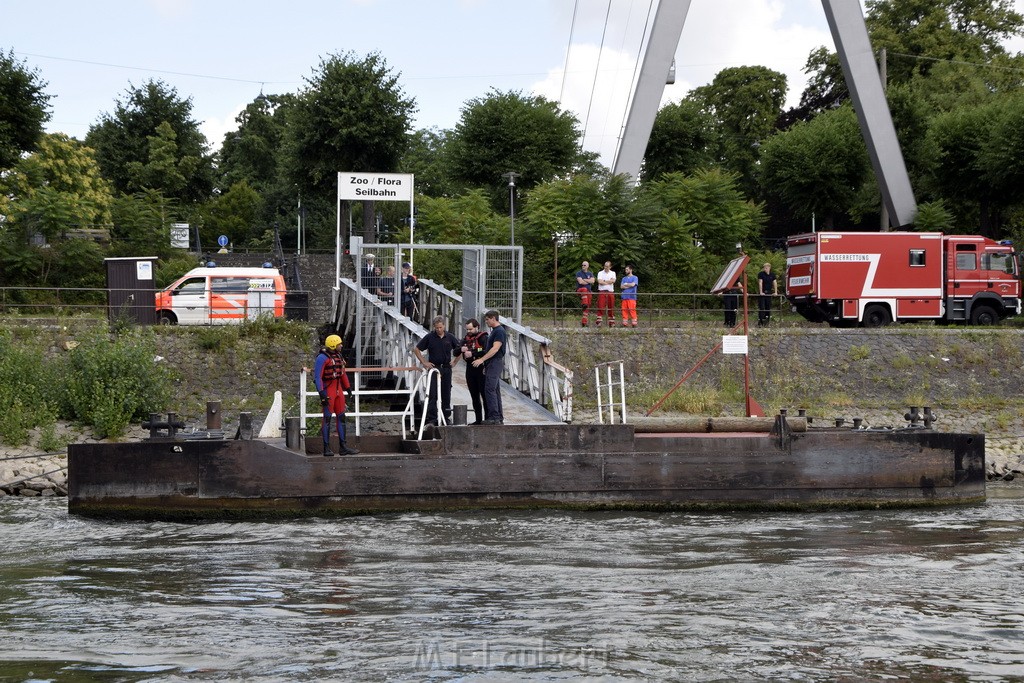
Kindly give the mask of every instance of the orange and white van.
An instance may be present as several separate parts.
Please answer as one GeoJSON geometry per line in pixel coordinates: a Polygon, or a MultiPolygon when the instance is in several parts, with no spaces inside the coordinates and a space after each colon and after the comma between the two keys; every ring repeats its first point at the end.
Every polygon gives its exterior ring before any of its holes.
{"type": "Polygon", "coordinates": [[[286,285],[283,277],[276,268],[201,267],[192,270],[156,295],[156,310],[159,324],[203,325],[237,324],[266,314],[281,319],[285,314],[286,285]]]}

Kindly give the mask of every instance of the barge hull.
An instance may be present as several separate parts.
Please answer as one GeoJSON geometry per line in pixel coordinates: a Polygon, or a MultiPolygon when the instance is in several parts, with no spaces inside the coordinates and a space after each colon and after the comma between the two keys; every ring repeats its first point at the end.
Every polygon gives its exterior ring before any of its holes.
{"type": "Polygon", "coordinates": [[[153,441],[119,444],[73,444],[69,450],[69,510],[79,514],[148,518],[230,517],[348,514],[417,510],[557,508],[637,510],[859,508],[968,503],[985,499],[984,436],[975,434],[950,434],[919,430],[879,431],[821,430],[782,436],[766,434],[722,434],[710,439],[705,436],[638,435],[627,425],[548,425],[523,427],[500,426],[445,428],[439,440],[396,444],[392,451],[328,458],[289,451],[274,441],[153,441]]]}

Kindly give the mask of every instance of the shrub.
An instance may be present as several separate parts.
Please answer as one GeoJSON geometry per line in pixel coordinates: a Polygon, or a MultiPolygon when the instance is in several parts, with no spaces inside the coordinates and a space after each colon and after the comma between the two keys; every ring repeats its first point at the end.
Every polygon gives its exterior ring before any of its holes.
{"type": "Polygon", "coordinates": [[[55,367],[44,362],[42,350],[30,341],[16,342],[11,332],[3,331],[0,335],[0,405],[5,406],[0,412],[0,439],[11,445],[21,445],[27,442],[29,432],[51,409],[47,399],[57,392],[59,373],[55,367]]]}
{"type": "Polygon", "coordinates": [[[104,334],[96,334],[84,340],[68,354],[63,411],[67,416],[94,427],[99,437],[120,436],[131,421],[162,409],[169,397],[170,382],[166,369],[154,362],[156,346],[151,335],[142,331],[135,334],[114,337],[104,334]]]}

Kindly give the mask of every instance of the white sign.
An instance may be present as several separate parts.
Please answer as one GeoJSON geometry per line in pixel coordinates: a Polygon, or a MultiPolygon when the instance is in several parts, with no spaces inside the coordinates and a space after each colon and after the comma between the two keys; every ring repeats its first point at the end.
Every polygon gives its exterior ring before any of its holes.
{"type": "Polygon", "coordinates": [[[371,200],[388,201],[411,201],[413,197],[413,176],[409,174],[375,173],[359,173],[349,172],[338,174],[338,198],[342,200],[350,200],[363,201],[371,200]]]}
{"type": "Polygon", "coordinates": [[[274,280],[271,278],[254,278],[249,281],[249,291],[264,290],[274,291],[275,289],[274,280]]]}
{"type": "Polygon", "coordinates": [[[802,276],[800,277],[794,277],[789,279],[789,286],[794,287],[809,286],[811,283],[811,276],[802,276]]]}
{"type": "Polygon", "coordinates": [[[188,223],[172,223],[170,227],[170,247],[176,248],[189,249],[189,229],[190,227],[188,223]]]}
{"type": "Polygon", "coordinates": [[[153,265],[151,261],[136,261],[137,273],[137,280],[141,281],[148,280],[153,280],[153,265]]]}
{"type": "Polygon", "coordinates": [[[722,335],[722,350],[723,354],[735,354],[746,355],[748,352],[748,337],[745,335],[722,335]]]}
{"type": "Polygon", "coordinates": [[[873,256],[877,258],[878,254],[866,254],[844,253],[835,253],[831,254],[822,254],[821,257],[822,262],[871,262],[873,256]]]}

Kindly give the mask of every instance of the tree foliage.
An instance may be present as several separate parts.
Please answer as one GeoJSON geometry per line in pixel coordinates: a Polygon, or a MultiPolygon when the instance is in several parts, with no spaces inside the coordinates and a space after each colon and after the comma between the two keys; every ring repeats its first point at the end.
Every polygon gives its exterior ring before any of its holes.
{"type": "Polygon", "coordinates": [[[855,114],[849,105],[820,115],[809,122],[799,122],[784,134],[769,139],[761,149],[761,182],[766,194],[779,198],[793,214],[808,222],[814,214],[827,226],[832,227],[840,216],[851,211],[858,199],[859,189],[868,177],[868,159],[855,114]]]}
{"type": "Polygon", "coordinates": [[[745,66],[725,69],[719,72],[710,84],[695,89],[692,95],[712,118],[719,136],[717,161],[726,169],[739,175],[740,186],[750,194],[755,190],[754,170],[759,154],[759,147],[774,131],[781,114],[786,92],[786,75],[761,66],[745,66]]]}
{"type": "Polygon", "coordinates": [[[697,101],[688,98],[676,103],[671,103],[661,108],[657,114],[645,152],[642,174],[644,180],[654,180],[666,173],[690,173],[709,166],[716,160],[715,149],[716,136],[713,120],[697,101]]]}
{"type": "Polygon", "coordinates": [[[288,117],[287,136],[287,171],[305,196],[333,197],[336,190],[336,174],[341,171],[370,172],[387,172],[395,170],[407,144],[406,136],[415,107],[415,101],[407,97],[383,57],[375,52],[360,59],[350,54],[334,55],[322,61],[311,78],[306,79],[306,89],[299,94],[288,117]]]}
{"type": "Polygon", "coordinates": [[[464,105],[460,120],[447,140],[448,162],[451,175],[455,180],[473,188],[491,188],[497,206],[507,210],[507,181],[502,178],[503,173],[512,172],[519,174],[515,184],[522,190],[527,190],[542,182],[559,177],[567,177],[584,159],[579,150],[580,133],[577,119],[571,113],[560,110],[557,104],[541,96],[524,95],[520,92],[502,92],[493,89],[487,96],[471,100],[464,105]]]}
{"type": "Polygon", "coordinates": [[[24,238],[33,233],[40,233],[51,241],[70,228],[109,228],[111,221],[111,208],[113,201],[110,185],[102,178],[92,150],[63,134],[44,134],[35,152],[24,157],[9,171],[0,177],[0,215],[8,229],[17,229],[24,238]]]}
{"type": "Polygon", "coordinates": [[[91,126],[86,138],[87,143],[94,148],[103,174],[119,192],[128,193],[142,189],[136,174],[140,168],[147,170],[144,189],[158,190],[170,198],[193,202],[205,200],[212,189],[213,170],[211,157],[206,153],[206,141],[192,115],[192,98],[181,99],[174,88],[160,81],[149,80],[140,87],[129,87],[122,99],[117,101],[114,114],[104,113],[97,124],[91,126]]]}
{"type": "Polygon", "coordinates": [[[42,80],[38,70],[29,68],[26,64],[15,59],[13,51],[5,53],[0,50],[0,170],[12,168],[22,153],[33,151],[43,131],[43,125],[50,119],[49,102],[52,97],[44,92],[47,83],[42,80]]]}

